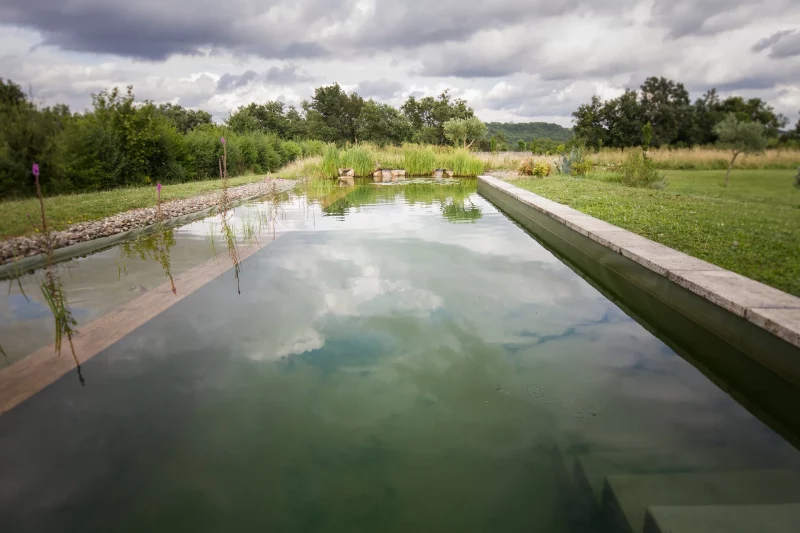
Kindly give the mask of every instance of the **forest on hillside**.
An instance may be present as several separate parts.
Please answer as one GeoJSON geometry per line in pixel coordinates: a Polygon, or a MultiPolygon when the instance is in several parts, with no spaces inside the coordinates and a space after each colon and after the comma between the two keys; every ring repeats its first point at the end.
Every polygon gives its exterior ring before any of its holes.
{"type": "Polygon", "coordinates": [[[562,143],[570,140],[573,136],[572,128],[566,128],[554,123],[538,122],[512,123],[487,122],[488,132],[488,137],[498,136],[502,136],[511,146],[515,146],[520,139],[528,143],[538,139],[550,139],[562,143]]]}

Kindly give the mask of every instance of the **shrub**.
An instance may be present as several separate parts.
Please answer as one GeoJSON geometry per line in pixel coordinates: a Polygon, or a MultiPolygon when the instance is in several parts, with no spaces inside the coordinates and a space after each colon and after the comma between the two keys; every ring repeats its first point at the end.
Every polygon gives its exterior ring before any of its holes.
{"type": "Polygon", "coordinates": [[[324,142],[317,140],[305,140],[298,143],[301,148],[302,152],[302,157],[306,158],[308,157],[319,156],[323,155],[326,145],[324,142]]]}
{"type": "Polygon", "coordinates": [[[583,176],[590,172],[593,166],[592,162],[588,161],[583,161],[571,164],[571,174],[577,176],[583,176]]]}
{"type": "Polygon", "coordinates": [[[542,161],[538,161],[533,164],[532,173],[533,176],[542,177],[546,177],[550,175],[552,170],[550,164],[546,162],[542,161]]]}
{"type": "Polygon", "coordinates": [[[303,157],[303,150],[300,144],[294,141],[280,141],[280,149],[282,158],[281,165],[282,166],[303,157]]]}
{"type": "Polygon", "coordinates": [[[663,188],[666,184],[665,178],[657,169],[654,163],[648,158],[643,156],[637,152],[632,152],[621,166],[622,174],[621,183],[633,187],[663,188]]]}
{"type": "Polygon", "coordinates": [[[533,158],[526,158],[521,161],[517,171],[521,175],[527,175],[529,176],[533,174],[533,158]]]}

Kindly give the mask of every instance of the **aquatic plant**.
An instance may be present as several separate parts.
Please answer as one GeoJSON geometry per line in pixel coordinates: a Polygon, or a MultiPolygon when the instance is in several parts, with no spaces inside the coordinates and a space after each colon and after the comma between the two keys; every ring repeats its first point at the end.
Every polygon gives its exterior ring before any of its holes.
{"type": "Polygon", "coordinates": [[[340,159],[342,168],[352,168],[356,176],[366,177],[371,175],[375,169],[375,161],[372,154],[368,149],[361,147],[352,147],[343,152],[340,159]]]}
{"type": "Polygon", "coordinates": [[[157,192],[157,219],[160,220],[161,218],[161,192],[162,186],[160,182],[157,182],[156,186],[157,192]]]}
{"type": "Polygon", "coordinates": [[[33,163],[32,168],[37,194],[39,200],[42,228],[42,237],[44,241],[47,257],[47,264],[43,280],[40,285],[41,292],[53,315],[55,328],[55,340],[54,345],[56,354],[60,356],[63,337],[66,336],[69,344],[71,353],[75,362],[80,383],[84,384],[80,364],[76,355],[72,338],[76,332],[75,327],[78,323],[73,316],[60,278],[53,271],[53,246],[51,236],[47,224],[43,197],[40,184],[40,170],[38,164],[33,163]]]}
{"type": "Polygon", "coordinates": [[[319,167],[319,176],[330,178],[338,176],[338,169],[342,166],[340,158],[339,149],[333,144],[329,144],[325,147],[319,167]]]}
{"type": "Polygon", "coordinates": [[[409,146],[404,151],[404,162],[403,167],[409,175],[413,176],[430,175],[436,168],[436,154],[429,148],[413,147],[409,146]]]}
{"type": "Polygon", "coordinates": [[[171,271],[170,250],[176,243],[173,229],[166,229],[159,225],[157,230],[153,233],[148,235],[140,235],[136,240],[124,242],[120,246],[121,254],[125,257],[132,259],[137,257],[143,261],[150,259],[159,263],[170,282],[173,294],[177,294],[176,288],[171,271]]]}
{"type": "MultiPolygon", "coordinates": [[[[222,167],[221,174],[222,185],[219,205],[220,211],[220,218],[223,236],[225,239],[229,256],[233,264],[234,270],[234,274],[237,284],[237,292],[241,295],[240,288],[239,275],[240,271],[235,234],[229,223],[228,216],[229,202],[227,190],[228,188],[228,183],[226,161],[226,155],[223,155],[221,162],[222,167]]],[[[220,141],[225,148],[225,138],[221,136],[220,141]]]]}
{"type": "Polygon", "coordinates": [[[456,150],[453,154],[449,165],[441,167],[444,168],[452,169],[455,176],[477,176],[483,173],[484,169],[483,162],[478,159],[467,150],[456,150]]]}

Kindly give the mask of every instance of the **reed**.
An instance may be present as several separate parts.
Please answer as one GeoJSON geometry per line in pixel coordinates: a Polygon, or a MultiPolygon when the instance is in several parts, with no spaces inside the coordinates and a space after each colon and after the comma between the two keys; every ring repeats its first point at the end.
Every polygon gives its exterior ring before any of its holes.
{"type": "Polygon", "coordinates": [[[436,168],[436,155],[433,150],[427,147],[409,147],[404,150],[404,160],[403,167],[409,175],[416,176],[430,175],[436,168]]]}
{"type": "Polygon", "coordinates": [[[80,364],[76,355],[72,339],[76,331],[77,321],[73,316],[60,277],[55,274],[54,269],[52,241],[46,218],[44,202],[39,179],[40,172],[38,164],[34,163],[32,167],[39,204],[42,227],[42,238],[44,239],[47,256],[47,264],[43,279],[40,285],[41,292],[54,318],[55,332],[55,338],[54,345],[56,354],[60,356],[63,338],[66,335],[69,344],[71,353],[75,362],[80,383],[84,385],[84,379],[81,372],[80,364]]]}
{"type": "Polygon", "coordinates": [[[338,176],[338,169],[342,167],[339,150],[334,144],[328,144],[325,148],[319,167],[318,173],[319,177],[325,177],[332,178],[338,176]]]}
{"type": "MultiPolygon", "coordinates": [[[[371,175],[375,168],[375,163],[374,152],[367,147],[356,146],[344,150],[340,156],[341,166],[345,168],[352,168],[357,176],[365,177],[371,175]]],[[[337,177],[338,175],[338,167],[337,169],[337,177]]]]}

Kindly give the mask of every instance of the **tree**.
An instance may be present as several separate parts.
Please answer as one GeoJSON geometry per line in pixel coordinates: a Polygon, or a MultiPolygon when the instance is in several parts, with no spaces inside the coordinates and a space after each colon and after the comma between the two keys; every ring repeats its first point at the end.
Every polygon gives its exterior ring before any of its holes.
{"type": "Polygon", "coordinates": [[[719,113],[722,118],[733,112],[739,121],[761,123],[765,129],[765,135],[769,138],[774,138],[778,136],[781,129],[788,123],[788,119],[782,115],[774,112],[773,108],[759,98],[752,98],[745,101],[742,97],[734,96],[726,99],[719,105],[719,113]]]}
{"type": "Polygon", "coordinates": [[[324,141],[342,143],[357,141],[356,128],[356,123],[364,104],[363,99],[356,93],[348,94],[337,84],[317,88],[310,102],[303,102],[303,107],[305,111],[309,135],[324,141]]]}
{"type": "Polygon", "coordinates": [[[243,134],[259,131],[261,127],[258,120],[248,107],[242,106],[229,113],[229,115],[225,120],[226,126],[236,133],[243,134]]]}
{"type": "Polygon", "coordinates": [[[66,189],[63,182],[63,167],[60,163],[60,133],[72,122],[72,115],[66,105],[56,105],[52,107],[41,107],[31,101],[18,85],[12,81],[0,79],[0,197],[34,194],[35,190],[31,172],[31,165],[36,161],[42,168],[42,186],[49,192],[66,189]]]}
{"type": "Polygon", "coordinates": [[[650,122],[653,128],[653,145],[658,146],[672,144],[690,144],[690,126],[691,108],[689,95],[683,84],[661,77],[650,77],[642,84],[640,92],[640,102],[642,113],[642,120],[650,122]]]}
{"type": "Polygon", "coordinates": [[[606,130],[603,123],[602,109],[603,105],[599,97],[594,95],[589,104],[583,104],[572,114],[574,125],[573,129],[576,136],[584,142],[587,146],[598,149],[603,145],[606,135],[606,130]]]}
{"type": "Polygon", "coordinates": [[[468,106],[465,100],[458,98],[452,99],[447,89],[436,98],[429,96],[417,100],[414,96],[410,96],[402,106],[401,110],[411,123],[414,129],[414,142],[444,145],[446,141],[446,137],[444,133],[444,123],[452,119],[465,119],[475,116],[472,108],[468,106]]]}
{"type": "Polygon", "coordinates": [[[652,140],[652,124],[649,122],[647,122],[642,129],[641,133],[642,135],[642,146],[644,155],[649,150],[652,140]]]}
{"type": "MultiPolygon", "coordinates": [[[[458,118],[446,121],[443,126],[445,137],[454,144],[461,144],[464,149],[471,147],[473,143],[484,138],[488,130],[486,126],[481,120],[476,117],[458,118]]],[[[524,150],[524,140],[523,145],[524,150]]]]}
{"type": "Polygon", "coordinates": [[[266,133],[272,133],[282,138],[292,138],[290,134],[290,121],[284,109],[285,103],[278,101],[269,101],[263,104],[252,103],[246,106],[241,106],[231,113],[225,122],[234,132],[241,133],[259,131],[266,133]]]}
{"type": "Polygon", "coordinates": [[[411,139],[412,135],[412,125],[400,111],[389,105],[375,102],[371,99],[365,102],[356,123],[356,136],[361,141],[371,142],[381,145],[392,144],[399,145],[411,139]]]}
{"type": "Polygon", "coordinates": [[[622,148],[639,145],[642,120],[642,112],[637,97],[636,91],[626,90],[623,95],[606,103],[600,111],[602,123],[606,131],[606,135],[604,145],[622,148]]]}
{"type": "Polygon", "coordinates": [[[764,125],[758,122],[741,121],[731,112],[719,123],[715,126],[714,131],[718,137],[718,144],[722,147],[732,150],[732,158],[728,166],[725,178],[724,186],[727,187],[731,170],[738,155],[742,153],[753,153],[762,152],[767,144],[764,125]]]}
{"type": "Polygon", "coordinates": [[[194,110],[188,109],[176,104],[169,103],[158,105],[158,111],[170,120],[175,126],[180,133],[185,133],[201,125],[212,123],[212,117],[210,113],[202,110],[194,110]]]}

